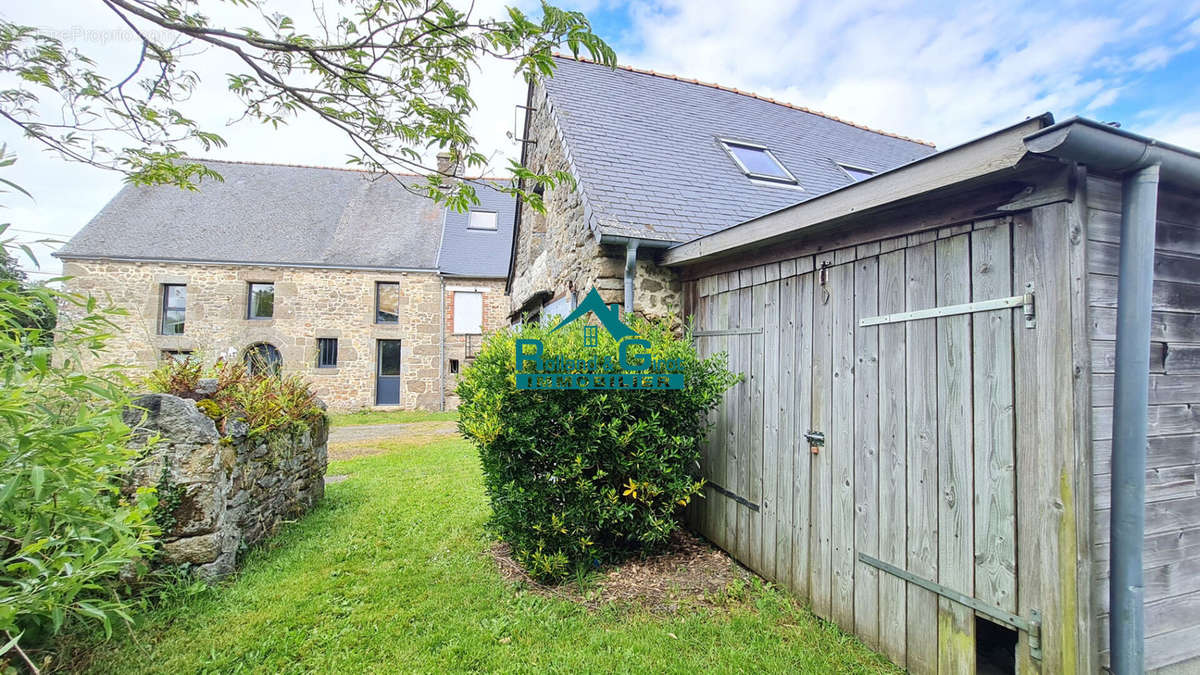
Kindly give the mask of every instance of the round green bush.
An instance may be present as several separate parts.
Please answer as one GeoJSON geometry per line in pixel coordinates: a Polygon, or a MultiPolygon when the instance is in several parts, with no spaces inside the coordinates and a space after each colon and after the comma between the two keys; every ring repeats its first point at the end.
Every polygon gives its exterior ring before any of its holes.
{"type": "MultiPolygon", "coordinates": [[[[679,340],[666,325],[635,319],[628,324],[651,346],[629,349],[629,359],[648,357],[685,376],[682,390],[521,390],[517,389],[515,348],[517,339],[541,339],[544,361],[557,357],[595,361],[574,372],[620,373],[618,342],[600,328],[597,346],[585,346],[580,322],[552,332],[547,326],[530,325],[499,331],[486,339],[477,358],[463,373],[458,385],[460,431],[478,447],[492,512],[490,524],[497,536],[511,546],[513,557],[537,579],[559,581],[576,571],[661,547],[679,525],[682,512],[692,499],[703,497],[698,463],[701,445],[708,428],[707,414],[738,378],[727,369],[724,354],[700,359],[689,335],[679,340]]],[[[523,373],[537,372],[534,364],[525,361],[523,373]]],[[[653,367],[646,372],[665,372],[653,367]]]]}

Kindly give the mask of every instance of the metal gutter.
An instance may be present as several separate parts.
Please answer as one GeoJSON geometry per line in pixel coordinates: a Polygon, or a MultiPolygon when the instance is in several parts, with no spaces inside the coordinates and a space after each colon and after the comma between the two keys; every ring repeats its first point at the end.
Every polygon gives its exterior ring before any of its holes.
{"type": "Polygon", "coordinates": [[[1123,174],[1155,164],[1161,167],[1160,175],[1162,182],[1196,189],[1200,184],[1200,153],[1088,119],[1074,117],[1026,136],[1025,143],[1030,152],[1068,159],[1102,171],[1123,174]]]}
{"type": "Polygon", "coordinates": [[[181,264],[216,266],[259,267],[274,267],[287,268],[390,272],[438,273],[437,268],[409,268],[387,267],[359,266],[338,264],[316,263],[239,261],[230,261],[199,259],[135,257],[57,253],[50,254],[62,260],[73,261],[96,261],[181,264]]]}
{"type": "Polygon", "coordinates": [[[1083,164],[1097,171],[1119,174],[1122,180],[1122,207],[1118,281],[1116,351],[1112,457],[1110,591],[1110,625],[1111,672],[1120,674],[1144,672],[1144,595],[1145,479],[1152,293],[1157,203],[1160,180],[1195,189],[1200,183],[1200,154],[1090,120],[1073,118],[1029,135],[1024,141],[1030,152],[1083,164]]]}

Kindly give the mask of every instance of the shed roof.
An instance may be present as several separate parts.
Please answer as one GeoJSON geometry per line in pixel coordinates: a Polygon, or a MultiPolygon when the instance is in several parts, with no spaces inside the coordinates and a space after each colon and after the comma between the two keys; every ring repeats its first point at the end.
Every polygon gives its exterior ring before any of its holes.
{"type": "MultiPolygon", "coordinates": [[[[357,170],[209,160],[203,160],[223,176],[223,181],[205,180],[195,192],[168,186],[125,186],[57,255],[64,258],[100,258],[385,269],[436,270],[442,237],[443,208],[400,182],[415,186],[425,179],[418,176],[390,177],[357,170]]],[[[507,262],[505,253],[488,257],[482,251],[462,262],[459,270],[470,270],[475,264],[488,273],[507,262]]],[[[492,190],[480,189],[492,203],[511,198],[492,190]]]]}
{"type": "Polygon", "coordinates": [[[594,227],[602,234],[679,242],[691,240],[853,183],[840,164],[881,172],[934,153],[928,144],[872,130],[805,109],[732,89],[629,68],[613,68],[557,56],[555,75],[544,83],[552,114],[564,140],[594,227]],[[749,179],[722,148],[721,138],[766,146],[798,180],[799,187],[775,185],[749,179]]]}

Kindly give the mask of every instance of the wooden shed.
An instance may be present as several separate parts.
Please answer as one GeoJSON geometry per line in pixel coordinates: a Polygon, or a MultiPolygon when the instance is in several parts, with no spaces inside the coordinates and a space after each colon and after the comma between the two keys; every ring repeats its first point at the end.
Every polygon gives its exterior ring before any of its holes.
{"type": "Polygon", "coordinates": [[[1127,307],[1151,309],[1149,341],[1128,328],[1123,349],[1150,356],[1145,392],[1144,544],[1144,666],[1166,672],[1200,672],[1200,407],[1200,189],[1186,171],[1197,155],[1079,119],[1056,125],[1045,115],[789,208],[671,249],[661,261],[683,273],[686,303],[702,353],[727,352],[733,370],[746,374],[715,413],[702,464],[707,494],[688,514],[696,531],[913,673],[971,673],[987,664],[988,672],[1091,673],[1109,669],[1110,518],[1119,272],[1122,268],[1122,186],[1133,170],[1152,165],[1162,180],[1149,188],[1157,210],[1152,292],[1127,307]],[[1118,143],[1145,143],[1147,155],[1126,167],[1103,156],[1084,162],[1061,141],[1074,132],[1118,143]]]}

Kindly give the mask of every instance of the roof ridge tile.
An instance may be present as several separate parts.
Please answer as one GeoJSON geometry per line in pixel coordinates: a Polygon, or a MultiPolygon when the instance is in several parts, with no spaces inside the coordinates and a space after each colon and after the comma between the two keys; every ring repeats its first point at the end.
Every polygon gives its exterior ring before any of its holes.
{"type": "MultiPolygon", "coordinates": [[[[890,132],[854,122],[834,115],[751,92],[728,86],[656,71],[639,67],[617,64],[614,68],[640,74],[689,83],[744,96],[824,118],[874,133],[934,148],[937,147],[931,142],[890,132]]],[[[552,55],[557,58],[595,65],[604,65],[585,57],[577,57],[556,52],[552,55]]]]}
{"type": "MultiPolygon", "coordinates": [[[[384,172],[373,171],[368,169],[280,162],[269,162],[250,160],[236,160],[188,156],[184,156],[183,159],[200,162],[212,162],[241,165],[311,169],[338,171],[363,174],[376,174],[385,175],[384,172]]],[[[505,181],[510,179],[502,177],[470,176],[462,176],[463,180],[505,181]]],[[[412,172],[390,172],[390,175],[406,177],[426,177],[425,175],[412,172]]]]}

